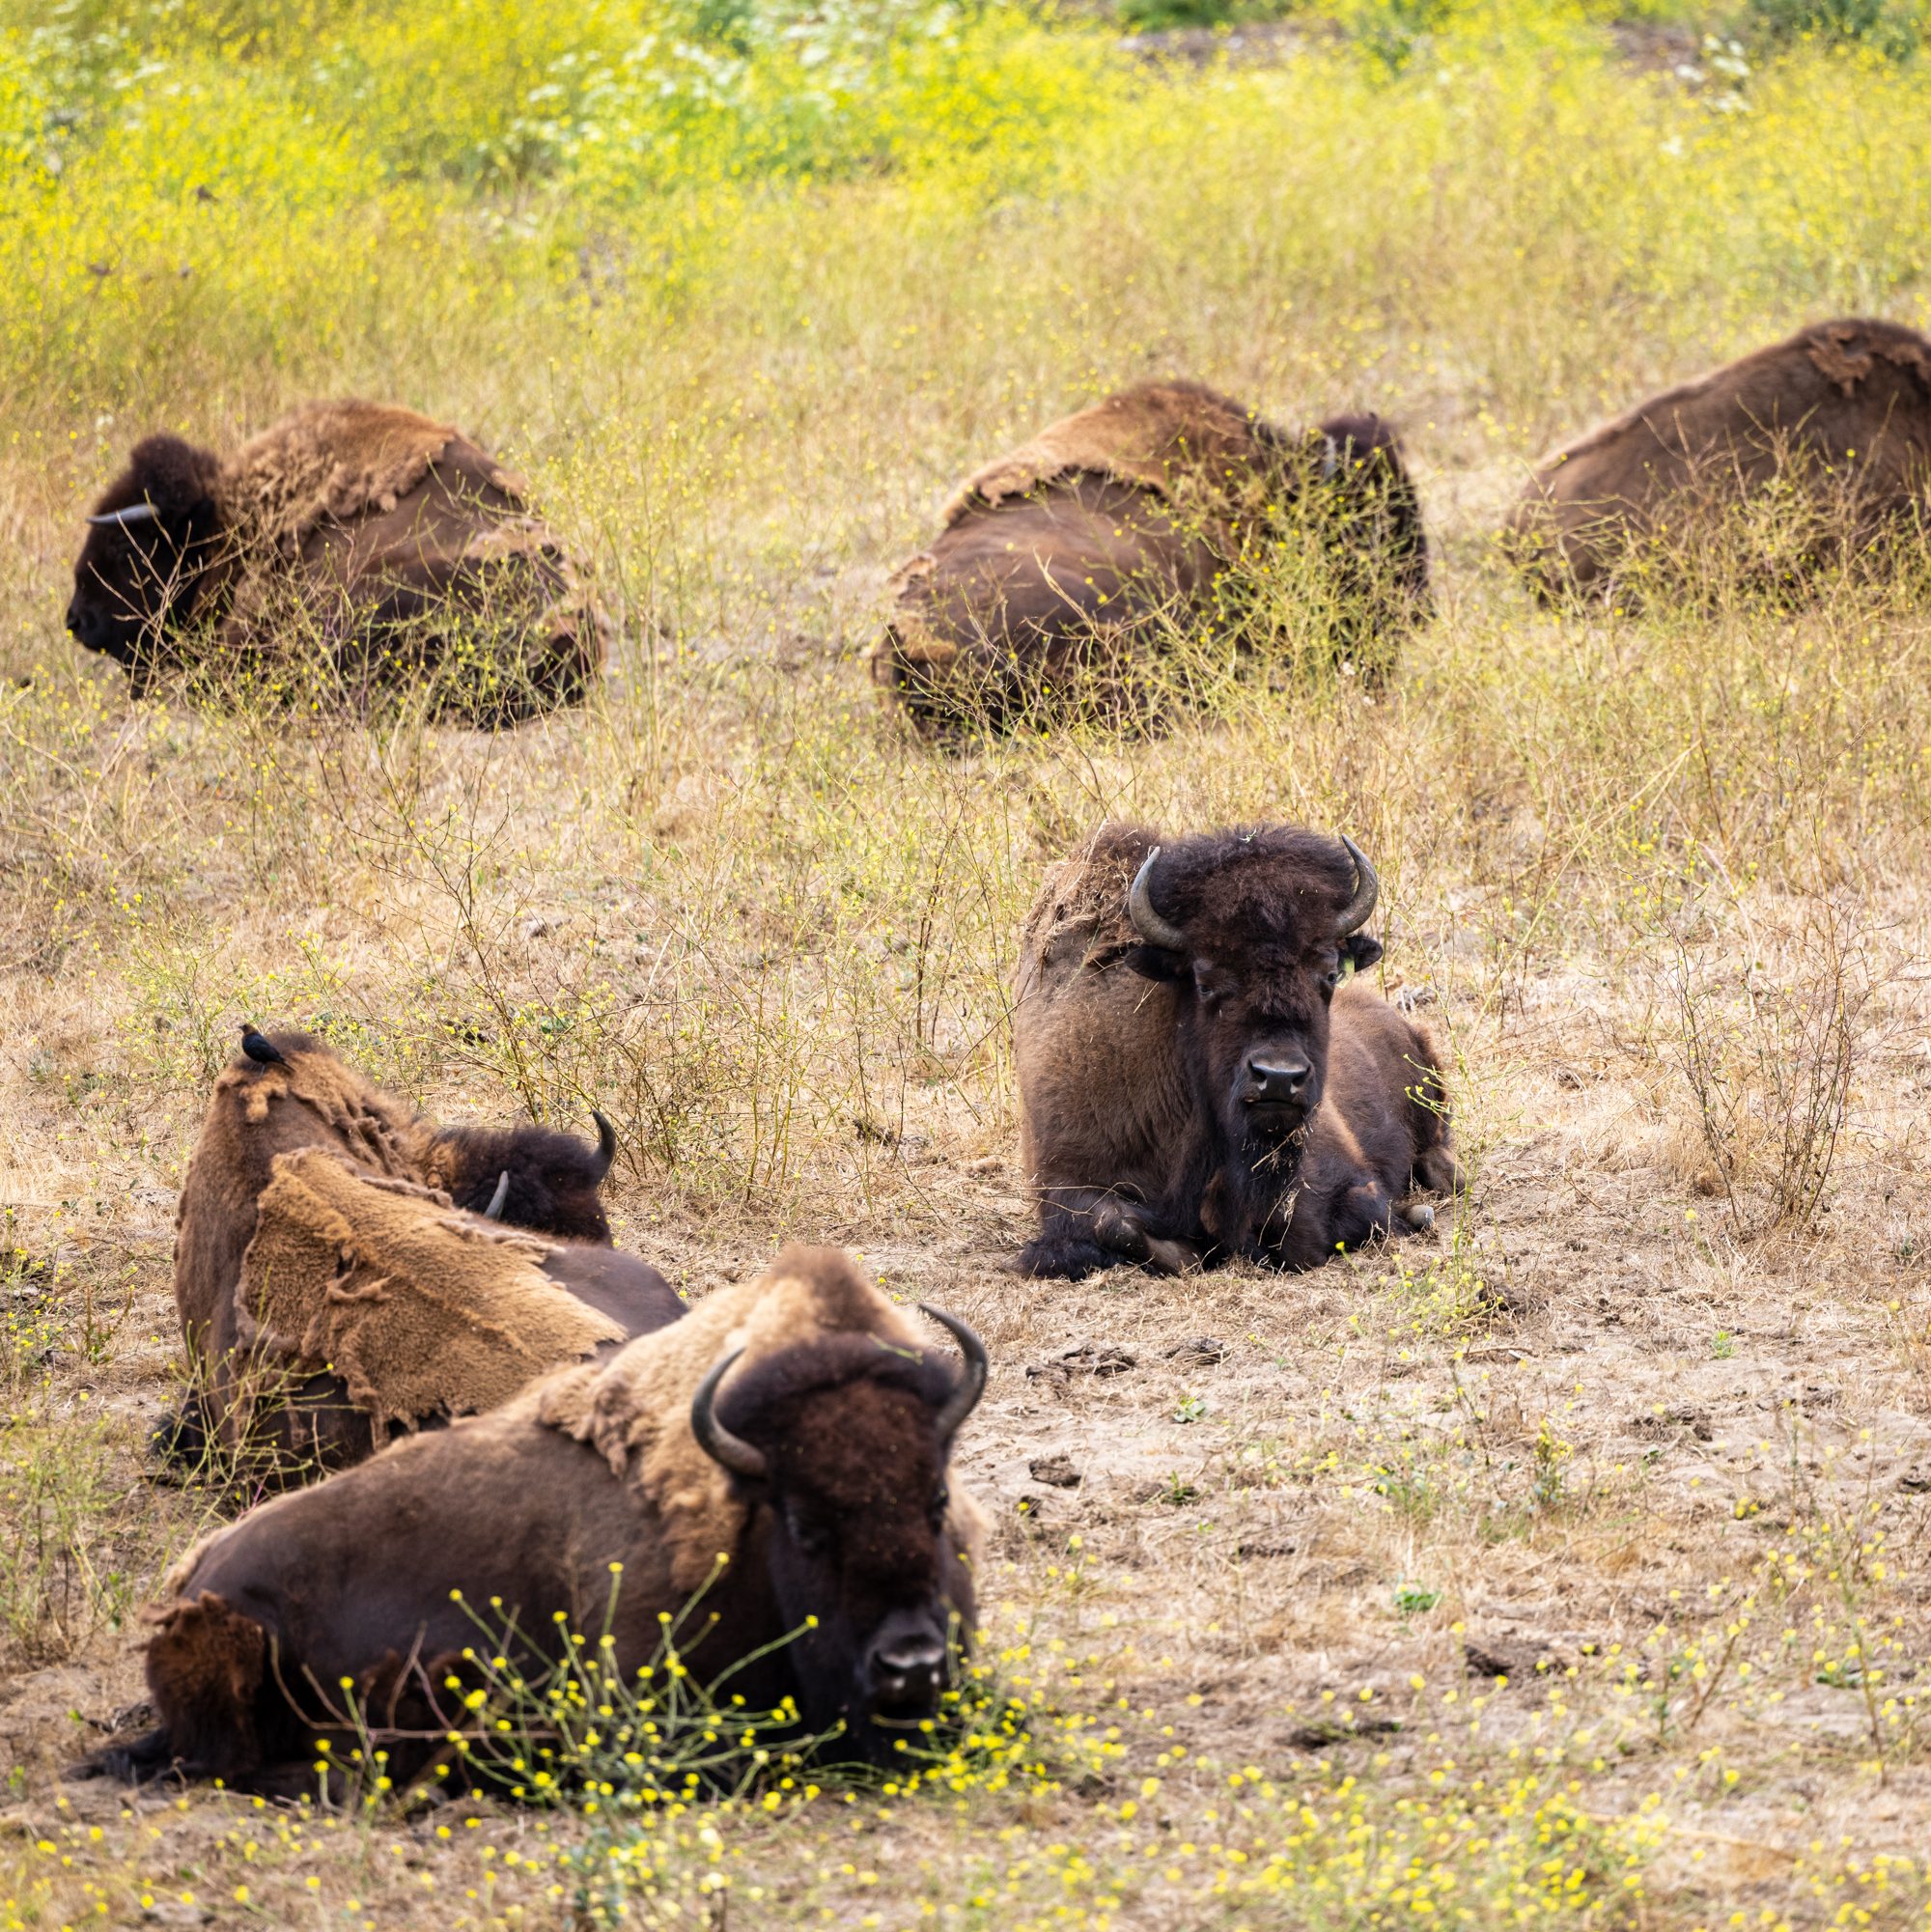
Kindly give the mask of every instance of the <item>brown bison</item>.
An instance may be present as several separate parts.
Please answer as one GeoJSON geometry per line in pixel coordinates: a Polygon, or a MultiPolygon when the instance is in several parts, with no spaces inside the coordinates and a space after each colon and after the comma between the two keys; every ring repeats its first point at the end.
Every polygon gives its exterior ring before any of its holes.
{"type": "Polygon", "coordinates": [[[584,589],[578,565],[530,507],[527,486],[456,430],[396,406],[344,400],[306,404],[227,458],[166,434],[144,438],[90,516],[66,626],[82,645],[123,663],[139,697],[168,669],[308,702],[362,701],[377,687],[427,683],[435,714],[484,724],[512,722],[581,698],[605,657],[607,626],[584,589]]]}
{"type": "Polygon", "coordinates": [[[1784,555],[1780,576],[1879,534],[1886,525],[1917,515],[1931,478],[1931,341],[1916,330],[1882,321],[1848,319],[1820,323],[1694,379],[1660,393],[1556,452],[1539,466],[1513,516],[1505,541],[1544,596],[1571,592],[1629,596],[1648,572],[1695,568],[1706,546],[1737,539],[1736,516],[1780,484],[1789,490],[1796,514],[1773,504],[1770,539],[1784,555]]]}
{"type": "Polygon", "coordinates": [[[1133,699],[1136,663],[1167,626],[1240,630],[1275,582],[1323,604],[1337,655],[1377,680],[1390,669],[1400,635],[1429,609],[1427,555],[1419,506],[1392,431],[1375,415],[1338,417],[1300,435],[1277,430],[1240,405],[1198,384],[1170,380],[1135,386],[1049,427],[1033,441],[975,473],[949,501],[939,538],[898,572],[895,614],[871,658],[874,679],[926,730],[975,722],[999,727],[1073,707],[1117,713],[1133,699]],[[1310,543],[1319,562],[1312,576],[1305,572],[1310,543]]]}
{"type": "Polygon", "coordinates": [[[836,1755],[878,1760],[940,1708],[952,1643],[970,1638],[977,1509],[947,1477],[953,1440],[984,1389],[987,1355],[966,1325],[929,1308],[964,1349],[963,1374],[927,1351],[911,1323],[837,1250],[790,1247],[761,1279],[714,1291],[680,1323],[632,1342],[606,1362],[558,1370],[503,1409],[405,1441],[362,1466],[264,1504],[193,1549],[169,1577],[147,1650],[147,1676],[158,1728],[135,1744],[106,1749],[82,1769],[139,1780],[170,1772],[266,1794],[313,1792],[319,1739],[341,1760],[371,1740],[398,1787],[486,1750],[497,1709],[469,1709],[477,1649],[533,1684],[572,1647],[606,1633],[607,1666],[624,1683],[659,1657],[670,1619],[686,1670],[761,1715],[793,1698],[804,1734],[844,1728],[836,1755]]]}
{"type": "Polygon", "coordinates": [[[341,1061],[324,1043],[299,1032],[248,1034],[242,1054],[218,1078],[181,1194],[174,1294],[197,1386],[164,1445],[192,1461],[213,1437],[260,1476],[285,1481],[356,1460],[381,1445],[393,1426],[412,1428],[501,1402],[539,1373],[675,1319],[683,1304],[656,1270],[614,1249],[598,1191],[615,1152],[615,1135],[600,1114],[597,1146],[535,1125],[512,1129],[434,1128],[341,1061]]]}
{"type": "MultiPolygon", "coordinates": [[[[1040,1204],[1041,1231],[1017,1261],[1021,1273],[1075,1278],[1127,1260],[1170,1273],[1238,1256],[1287,1269],[1306,1269],[1388,1228],[1400,1199],[1418,1190],[1451,1190],[1456,1180],[1438,1054],[1424,1031],[1351,976],[1382,956],[1382,944],[1361,932],[1379,894],[1374,869],[1353,842],[1276,826],[1162,840],[1150,828],[1112,824],[1049,875],[1024,924],[1014,1023],[1027,1173],[1040,1204]]],[[[1425,1225],[1430,1212],[1411,1208],[1403,1218],[1425,1225]]]]}

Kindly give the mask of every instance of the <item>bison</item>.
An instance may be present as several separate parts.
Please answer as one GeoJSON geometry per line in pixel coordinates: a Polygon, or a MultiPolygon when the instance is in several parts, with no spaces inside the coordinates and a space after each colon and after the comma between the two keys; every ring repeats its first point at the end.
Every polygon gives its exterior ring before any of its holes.
{"type": "Polygon", "coordinates": [[[226,458],[167,434],[145,437],[90,516],[66,626],[79,643],[125,665],[135,696],[146,695],[165,671],[191,672],[204,686],[322,702],[361,702],[380,686],[426,684],[433,714],[481,724],[510,723],[582,698],[605,657],[608,626],[586,589],[581,567],[530,506],[528,486],[457,430],[401,406],[350,400],[308,403],[226,458]]]}
{"type": "Polygon", "coordinates": [[[1825,322],[1654,397],[1557,451],[1541,462],[1515,510],[1504,542],[1544,598],[1581,593],[1630,600],[1646,575],[1706,570],[1766,543],[1781,553],[1761,559],[1784,580],[1918,514],[1931,477],[1931,339],[1908,327],[1872,319],[1825,322]],[[1737,519],[1780,485],[1789,502],[1769,502],[1769,525],[1753,534],[1737,519]]]}
{"type": "MultiPolygon", "coordinates": [[[[1456,1179],[1439,1055],[1424,1030],[1352,977],[1384,950],[1362,931],[1379,896],[1375,870],[1353,841],[1278,826],[1165,839],[1146,826],[1109,824],[1048,876],[1024,924],[1013,1022],[1027,1174],[1040,1208],[1040,1231],[1016,1261],[1021,1273],[1075,1278],[1126,1261],[1175,1274],[1238,1256],[1284,1269],[1307,1269],[1390,1226],[1398,1202],[1417,1190],[1450,1191],[1456,1179]]],[[[1403,1218],[1422,1226],[1433,1212],[1412,1205],[1403,1218]]]]}
{"type": "Polygon", "coordinates": [[[259,1476],[281,1481],[357,1460],[382,1444],[392,1425],[414,1427],[502,1400],[540,1371],[674,1320],[684,1304],[655,1269],[614,1248],[598,1190],[615,1153],[615,1134],[600,1114],[595,1148],[548,1128],[434,1128],[304,1032],[255,1035],[217,1080],[181,1195],[174,1295],[197,1388],[162,1439],[178,1458],[193,1463],[212,1437],[259,1476]]]}
{"type": "Polygon", "coordinates": [[[319,1741],[338,1762],[373,1744],[396,1786],[444,1776],[485,1753],[497,1712],[475,1688],[477,1651],[532,1685],[581,1643],[603,1641],[606,1667],[625,1684],[659,1658],[668,1624],[689,1675],[763,1714],[792,1699],[803,1735],[841,1731],[837,1754],[880,1762],[940,1709],[953,1646],[970,1640],[979,1511],[947,1474],[953,1442],[987,1381],[987,1353],[966,1323],[927,1308],[962,1346],[964,1372],[953,1372],[842,1250],[789,1247],[760,1279],[716,1290],[676,1325],[632,1342],[607,1361],[557,1370],[504,1408],[407,1441],[321,1485],[272,1499],[192,1549],[166,1580],[146,1654],[155,1730],[98,1753],[82,1770],[139,1780],[170,1772],[266,1795],[313,1792],[319,1741]]]}
{"type": "Polygon", "coordinates": [[[1234,401],[1189,381],[1139,384],[1047,428],[1035,440],[976,472],[949,500],[938,539],[897,573],[895,613],[870,659],[875,680],[928,734],[968,722],[999,728],[1073,707],[1116,714],[1137,701],[1150,647],[1174,625],[1241,630],[1274,579],[1323,606],[1337,655],[1376,681],[1390,670],[1400,635],[1429,610],[1427,551],[1419,507],[1392,430],[1375,415],[1341,416],[1301,435],[1278,430],[1234,401]],[[1309,543],[1319,561],[1307,574],[1309,543]]]}

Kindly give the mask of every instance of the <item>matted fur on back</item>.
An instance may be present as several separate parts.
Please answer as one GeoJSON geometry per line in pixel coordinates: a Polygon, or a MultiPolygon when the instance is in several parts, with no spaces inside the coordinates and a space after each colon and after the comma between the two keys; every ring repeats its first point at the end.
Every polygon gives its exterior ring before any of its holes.
{"type": "MultiPolygon", "coordinates": [[[[642,1488],[664,1521],[675,1583],[694,1590],[711,1576],[719,1554],[736,1548],[746,1514],[726,1471],[695,1442],[688,1414],[699,1384],[722,1356],[742,1348],[745,1354],[736,1376],[786,1351],[840,1337],[871,1337],[882,1351],[920,1352],[934,1344],[866,1277],[845,1250],[792,1245],[756,1279],[716,1289],[670,1327],[634,1340],[603,1363],[560,1371],[526,1392],[516,1409],[599,1451],[614,1472],[642,1488]]],[[[975,1548],[984,1523],[976,1505],[954,1484],[951,1522],[965,1548],[975,1548]]]]}
{"type": "Polygon", "coordinates": [[[1240,404],[1199,383],[1173,380],[1138,384],[1053,423],[1022,445],[982,466],[963,484],[946,505],[942,520],[951,527],[978,509],[1036,491],[1073,473],[1087,472],[1143,488],[1173,503],[1222,514],[1256,489],[1255,462],[1281,439],[1240,404]]]}
{"type": "MultiPolygon", "coordinates": [[[[262,545],[285,561],[294,558],[309,534],[324,520],[350,521],[373,512],[387,512],[417,488],[460,431],[406,407],[350,398],[306,403],[264,431],[223,462],[217,493],[225,524],[244,547],[262,545]]],[[[509,496],[523,499],[527,486],[498,465],[490,480],[509,496]]]]}
{"type": "Polygon", "coordinates": [[[620,1327],[544,1274],[539,1264],[554,1244],[500,1228],[456,1210],[443,1193],[361,1172],[338,1155],[320,1148],[276,1157],[237,1288],[237,1341],[263,1360],[303,1374],[330,1368],[342,1377],[355,1406],[370,1416],[378,1442],[395,1425],[413,1430],[425,1418],[480,1413],[509,1401],[538,1376],[623,1338],[620,1327]]]}

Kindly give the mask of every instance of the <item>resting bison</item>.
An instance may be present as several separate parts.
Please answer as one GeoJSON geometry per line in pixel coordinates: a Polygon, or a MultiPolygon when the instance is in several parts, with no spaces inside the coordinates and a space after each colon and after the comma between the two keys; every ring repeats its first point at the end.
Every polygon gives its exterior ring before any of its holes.
{"type": "Polygon", "coordinates": [[[613,1249],[598,1190],[616,1150],[613,1133],[600,1115],[596,1148],[547,1129],[434,1128],[347,1066],[322,1042],[296,1031],[253,1037],[216,1083],[182,1192],[176,1253],[176,1303],[198,1389],[172,1429],[174,1452],[190,1460],[212,1434],[232,1452],[248,1451],[251,1472],[287,1480],[359,1459],[383,1443],[392,1425],[411,1427],[500,1402],[540,1372],[675,1319],[683,1305],[656,1270],[613,1249]]]}
{"type": "Polygon", "coordinates": [[[1075,1277],[1128,1260],[1171,1273],[1236,1256],[1304,1270],[1389,1226],[1398,1199],[1418,1189],[1450,1190],[1456,1178],[1437,1054],[1425,1032],[1350,976],[1382,957],[1382,945],[1361,931],[1379,895],[1375,871],[1352,842],[1281,826],[1167,840],[1143,827],[1110,824],[1049,875],[1024,925],[1014,1024],[1027,1172],[1041,1206],[1041,1232],[1018,1259],[1021,1273],[1075,1277]]]}
{"type": "Polygon", "coordinates": [[[580,581],[579,567],[529,506],[527,486],[454,429],[396,406],[346,401],[306,404],[226,459],[167,434],[144,438],[91,515],[66,624],[80,644],[121,661],[138,697],[167,669],[310,702],[358,701],[379,686],[427,682],[435,714],[486,724],[511,722],[580,698],[604,658],[606,627],[580,581]]]}
{"type": "Polygon", "coordinates": [[[134,1745],[104,1750],[83,1769],[137,1779],[171,1772],[266,1794],[314,1791],[317,1739],[328,1739],[338,1762],[361,1740],[348,1717],[351,1700],[397,1785],[443,1774],[460,1755],[452,1731],[482,1753],[496,1712],[464,1708],[477,1673],[465,1651],[494,1652],[530,1684],[579,1637],[609,1632],[607,1666],[625,1682],[658,1656],[671,1616],[684,1665],[761,1715],[793,1697],[805,1734],[846,1726],[837,1755],[886,1761],[895,1738],[936,1714],[948,1675],[948,1638],[969,1639],[978,1510],[947,1478],[951,1445],[987,1378],[984,1347],[964,1324],[931,1309],[965,1350],[963,1376],[925,1350],[913,1326],[837,1250],[788,1247],[761,1279],[714,1291],[679,1323],[631,1343],[608,1361],[552,1373],[506,1408],[410,1439],[351,1470],[264,1504],[190,1552],[166,1581],[146,1667],[158,1728],[134,1745]]]}
{"type": "Polygon", "coordinates": [[[1240,630],[1273,582],[1321,604],[1337,654],[1376,680],[1391,668],[1399,636],[1429,609],[1426,546],[1417,500],[1391,430],[1374,415],[1338,417],[1304,434],[1288,434],[1202,385],[1173,381],[1138,385],[1050,426],[1033,441],[975,473],[947,504],[940,537],[899,571],[894,617],[871,658],[874,679],[927,730],[965,721],[1003,726],[1066,706],[1103,712],[1123,710],[1143,679],[1135,667],[1167,626],[1240,630]]]}
{"type": "Polygon", "coordinates": [[[1931,339],[1899,324],[1853,318],[1822,323],[1650,399],[1544,460],[1512,517],[1507,546],[1544,596],[1569,591],[1628,595],[1644,574],[1661,569],[1680,574],[1720,565],[1740,537],[1752,549],[1767,540],[1783,554],[1779,575],[1873,538],[1889,523],[1918,512],[1931,477],[1931,339]],[[1754,538],[1736,527],[1738,513],[1778,484],[1790,491],[1795,509],[1771,508],[1771,527],[1754,538]]]}

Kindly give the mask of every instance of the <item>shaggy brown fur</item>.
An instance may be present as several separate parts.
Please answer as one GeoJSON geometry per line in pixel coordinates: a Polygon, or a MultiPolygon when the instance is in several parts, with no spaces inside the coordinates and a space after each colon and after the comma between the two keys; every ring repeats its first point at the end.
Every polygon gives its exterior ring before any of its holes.
{"type": "Polygon", "coordinates": [[[1018,1262],[1023,1273],[1076,1276],[1128,1260],[1171,1273],[1240,1254],[1284,1268],[1309,1268],[1388,1227],[1401,1195],[1456,1185],[1439,1055],[1424,1031],[1347,974],[1381,958],[1381,944],[1360,932],[1336,938],[1335,915],[1355,889],[1353,862],[1338,841],[1284,826],[1165,838],[1149,827],[1112,824],[1048,874],[1024,923],[1013,1018],[1025,1170],[1041,1208],[1041,1232],[1018,1262]],[[1185,950],[1150,945],[1127,913],[1129,886],[1156,845],[1162,853],[1150,878],[1160,914],[1185,932],[1185,950]],[[1300,1062],[1306,1081],[1295,1105],[1259,1127],[1253,1065],[1300,1062]]]}
{"type": "Polygon", "coordinates": [[[454,429],[396,406],[338,400],[306,404],[224,461],[171,437],[148,438],[98,507],[102,514],[149,503],[160,514],[129,524],[95,527],[77,564],[69,626],[83,644],[123,660],[139,692],[163,667],[191,668],[316,696],[314,666],[297,661],[303,652],[325,659],[340,696],[358,700],[379,686],[431,678],[436,712],[480,722],[505,722],[581,697],[607,651],[607,625],[589,595],[581,569],[529,506],[527,485],[454,429]]]}
{"type": "Polygon", "coordinates": [[[1881,321],[1848,319],[1823,322],[1649,399],[1554,453],[1541,463],[1511,518],[1506,540],[1512,553],[1545,596],[1566,590],[1627,594],[1645,572],[1680,574],[1702,567],[1701,546],[1722,534],[1741,505],[1779,478],[1795,483],[1803,502],[1802,527],[1782,532],[1783,571],[1822,561],[1848,541],[1861,544],[1888,522],[1920,510],[1931,476],[1931,340],[1908,327],[1881,321]]]}
{"type": "MultiPolygon", "coordinates": [[[[717,1551],[733,1548],[742,1529],[745,1503],[727,1472],[697,1444],[689,1427],[689,1396],[719,1356],[742,1347],[746,1353],[732,1380],[742,1380],[768,1358],[840,1335],[872,1337],[883,1346],[921,1353],[927,1339],[839,1250],[787,1246],[765,1276],[714,1291],[675,1326],[629,1345],[606,1362],[548,1377],[521,1405],[546,1423],[597,1449],[614,1472],[642,1486],[663,1517],[675,1583],[692,1590],[710,1575],[717,1551]]],[[[963,1548],[977,1549],[985,1520],[970,1498],[955,1489],[952,1522],[963,1548]]]]}
{"type": "MultiPolygon", "coordinates": [[[[474,1206],[488,1202],[505,1169],[517,1177],[505,1207],[506,1220],[521,1202],[536,1204],[520,1224],[545,1237],[549,1274],[615,1318],[619,1333],[633,1333],[676,1304],[658,1277],[629,1257],[612,1257],[638,1279],[611,1305],[576,1259],[579,1242],[609,1240],[596,1193],[602,1156],[566,1136],[532,1127],[514,1132],[434,1128],[399,1099],[380,1091],[311,1035],[284,1031],[268,1036],[281,1059],[266,1066],[242,1054],[218,1078],[182,1190],[174,1284],[178,1312],[200,1393],[179,1429],[181,1453],[192,1455],[202,1435],[212,1433],[232,1451],[256,1442],[291,1474],[369,1453],[385,1432],[333,1376],[309,1373],[334,1351],[306,1345],[308,1321],[288,1313],[272,1323],[277,1345],[260,1345],[247,1279],[266,1197],[289,1156],[324,1148],[350,1169],[433,1193],[446,1218],[454,1201],[474,1206]]],[[[383,1333],[387,1317],[357,1330],[365,1351],[383,1333]]],[[[285,1177],[276,1197],[286,1207],[295,1189],[285,1177]]],[[[481,1406],[482,1389],[450,1412],[481,1406]]],[[[443,1412],[440,1400],[416,1413],[419,1419],[443,1412]]],[[[546,1366],[576,1351],[546,1352],[546,1366]]],[[[376,1196],[354,1194],[360,1214],[376,1196]]],[[[485,1380],[493,1391],[503,1378],[493,1370],[485,1380]]],[[[251,1277],[261,1282],[265,1272],[258,1255],[251,1277]]],[[[363,1360],[372,1388],[382,1379],[363,1360]]],[[[270,1246],[288,1238],[287,1227],[270,1236],[270,1246]]],[[[396,1373],[411,1380],[416,1371],[398,1363],[396,1373]]],[[[480,1238],[495,1230],[474,1221],[480,1238]]]]}
{"type": "Polygon", "coordinates": [[[399,1786],[438,1759],[457,1725],[490,1748],[490,1716],[464,1711],[447,1686],[468,1648],[487,1641],[534,1685],[576,1634],[607,1630],[608,1663],[627,1681],[660,1653],[672,1618],[680,1655],[698,1683],[725,1680],[753,1722],[790,1698],[807,1734],[845,1724],[838,1754],[889,1762],[895,1740],[939,1714],[947,1636],[968,1642],[975,1615],[971,1556],[979,1512],[947,1482],[955,1370],[838,1251],[788,1248],[762,1279],[714,1295],[679,1329],[625,1349],[604,1373],[565,1369],[494,1412],[412,1437],[327,1482],[270,1500],[204,1540],[171,1571],[152,1623],[147,1669],[158,1728],[133,1745],[109,1747],[84,1768],[138,1780],[171,1771],[288,1797],[314,1790],[316,1741],[383,1748],[399,1786]],[[693,1395],[725,1348],[747,1349],[725,1384],[715,1414],[766,1461],[763,1473],[708,1479],[688,1423],[693,1395]]]}
{"type": "Polygon", "coordinates": [[[1426,610],[1426,555],[1418,510],[1392,434],[1374,417],[1338,418],[1302,436],[1288,436],[1225,397],[1195,383],[1173,381],[1143,384],[1072,415],[974,474],[947,503],[940,538],[897,573],[894,618],[871,658],[874,679],[929,729],[949,722],[1007,723],[1039,704],[1116,711],[1141,706],[1148,673],[1139,650],[1163,623],[1238,625],[1248,586],[1297,521],[1319,534],[1330,587],[1335,648],[1378,677],[1393,662],[1385,643],[1426,610]]]}
{"type": "Polygon", "coordinates": [[[509,1400],[538,1375],[625,1338],[619,1326],[550,1280],[540,1266],[553,1244],[507,1231],[452,1209],[446,1195],[359,1172],[332,1151],[314,1149],[276,1157],[270,1183],[259,1198],[257,1233],[246,1250],[237,1302],[237,1339],[250,1353],[304,1374],[332,1369],[344,1379],[350,1399],[384,1436],[392,1425],[414,1429],[424,1418],[478,1413],[509,1400]]]}

